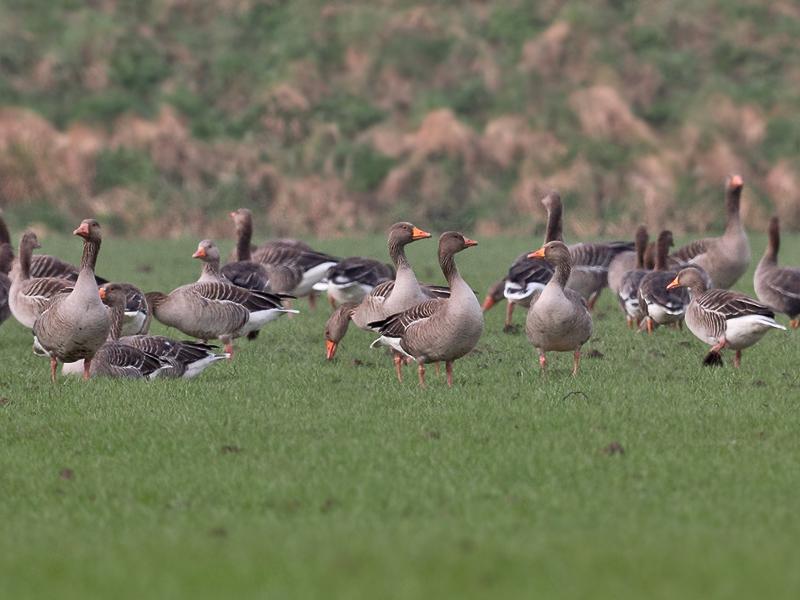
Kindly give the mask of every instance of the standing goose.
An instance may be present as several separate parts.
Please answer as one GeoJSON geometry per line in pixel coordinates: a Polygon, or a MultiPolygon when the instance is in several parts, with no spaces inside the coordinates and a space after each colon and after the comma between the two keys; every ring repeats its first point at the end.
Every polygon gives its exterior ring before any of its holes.
{"type": "Polygon", "coordinates": [[[100,289],[100,295],[103,300],[112,310],[111,339],[117,340],[119,344],[129,346],[157,358],[164,366],[158,374],[163,377],[183,378],[188,379],[198,375],[207,367],[214,363],[227,358],[226,354],[218,354],[214,351],[218,348],[207,344],[184,341],[177,341],[164,336],[136,335],[119,337],[116,325],[119,316],[116,307],[120,296],[128,297],[124,284],[110,284],[104,285],[100,289]]]}
{"type": "MultiPolygon", "coordinates": [[[[29,231],[24,233],[20,241],[19,252],[15,265],[12,271],[9,295],[9,309],[14,316],[24,327],[33,328],[35,322],[52,298],[63,291],[71,288],[75,284],[65,279],[48,277],[34,278],[31,273],[32,251],[40,246],[36,234],[29,231]]],[[[85,244],[84,255],[88,251],[85,244]]]]}
{"type": "Polygon", "coordinates": [[[560,241],[552,241],[532,253],[533,257],[543,258],[554,266],[553,276],[543,290],[535,295],[531,302],[526,321],[526,331],[528,339],[538,351],[540,367],[544,374],[547,366],[546,351],[564,352],[573,351],[573,376],[578,374],[582,345],[592,336],[593,322],[584,298],[576,291],[566,287],[571,274],[572,260],[570,249],[560,241]]]}
{"type": "MultiPolygon", "coordinates": [[[[377,286],[355,308],[341,307],[331,315],[329,322],[339,320],[338,325],[334,324],[326,335],[326,354],[329,360],[333,358],[338,344],[344,335],[351,320],[362,330],[375,331],[369,324],[383,319],[390,315],[401,312],[419,303],[449,292],[440,288],[421,286],[405,254],[405,246],[415,241],[430,238],[431,234],[407,222],[399,222],[392,225],[389,229],[387,244],[391,260],[396,270],[396,278],[392,281],[387,281],[377,286]],[[331,337],[329,332],[335,332],[331,337]]],[[[394,362],[398,379],[402,379],[401,370],[402,355],[395,353],[394,362]]]]}
{"type": "Polygon", "coordinates": [[[645,321],[645,326],[648,333],[652,333],[656,325],[664,325],[674,323],[680,323],[683,319],[689,299],[686,290],[667,288],[667,284],[675,277],[676,271],[667,271],[667,258],[670,247],[673,243],[672,231],[665,230],[660,233],[657,242],[656,262],[654,271],[645,274],[641,279],[638,292],[639,296],[639,308],[643,314],[645,321]]]}
{"type": "Polygon", "coordinates": [[[780,226],[778,216],[773,216],[770,221],[768,232],[769,238],[767,247],[756,269],[754,280],[755,291],[758,299],[766,304],[776,311],[788,315],[791,320],[789,325],[795,330],[800,324],[800,269],[788,267],[779,267],[777,263],[780,244],[780,226]]]}
{"type": "Polygon", "coordinates": [[[233,354],[232,340],[259,329],[269,322],[286,313],[297,313],[297,311],[285,308],[280,304],[284,296],[237,287],[224,280],[219,270],[219,253],[212,241],[210,246],[199,248],[192,256],[203,261],[201,277],[197,282],[181,286],[170,293],[152,292],[146,294],[148,303],[157,319],[166,325],[177,328],[185,334],[202,340],[219,339],[225,344],[225,352],[232,358],[233,354]]]}
{"type": "Polygon", "coordinates": [[[13,259],[13,252],[9,243],[0,243],[0,324],[6,320],[11,314],[9,306],[9,298],[11,283],[8,273],[10,270],[13,259]]]}
{"type": "Polygon", "coordinates": [[[649,272],[644,265],[644,256],[648,241],[648,233],[645,226],[641,226],[637,229],[635,238],[636,250],[635,254],[636,262],[633,268],[624,273],[616,284],[618,288],[617,293],[621,308],[625,314],[628,327],[632,328],[639,325],[644,313],[640,306],[639,297],[639,287],[642,280],[649,272]]]}
{"type": "Polygon", "coordinates": [[[474,292],[459,274],[454,258],[455,254],[469,247],[477,245],[476,241],[464,237],[461,233],[450,231],[442,234],[439,241],[439,263],[451,291],[449,298],[429,300],[380,321],[370,323],[381,335],[371,346],[385,345],[406,356],[414,358],[418,362],[419,384],[425,387],[425,363],[445,361],[448,387],[453,385],[453,362],[473,350],[480,338],[484,324],[481,306],[474,292]]]}
{"type": "Polygon", "coordinates": [[[326,275],[327,283],[327,293],[332,306],[339,304],[360,302],[379,284],[395,278],[395,270],[391,265],[366,257],[355,256],[344,259],[329,269],[326,275]]]}
{"type": "MultiPolygon", "coordinates": [[[[121,342],[120,337],[122,332],[127,298],[125,289],[117,285],[109,288],[103,287],[99,288],[99,297],[109,308],[110,327],[107,341],[101,345],[95,354],[88,369],[90,377],[132,378],[137,379],[153,379],[172,367],[157,356],[121,342]]],[[[85,360],[65,363],[62,368],[62,374],[79,374],[86,369],[85,360]]]]}
{"type": "Polygon", "coordinates": [[[742,350],[756,343],[771,329],[787,329],[775,321],[773,311],[767,306],[741,293],[719,289],[709,289],[702,273],[697,268],[689,267],[681,270],[667,286],[670,290],[679,287],[688,288],[691,299],[686,312],[686,323],[691,332],[699,339],[712,347],[703,363],[707,365],[718,365],[722,363],[720,351],[726,347],[735,350],[734,367],[740,367],[742,350]]]}
{"type": "Polygon", "coordinates": [[[740,277],[747,271],[751,258],[749,242],[740,218],[740,203],[743,186],[743,178],[737,174],[729,177],[726,183],[726,202],[727,222],[725,232],[721,237],[700,239],[680,248],[672,255],[686,265],[700,266],[707,274],[716,288],[727,289],[733,286],[740,277]]]}
{"type": "Polygon", "coordinates": [[[33,331],[38,345],[50,356],[51,366],[51,380],[55,382],[58,361],[69,362],[84,359],[84,379],[88,379],[90,375],[92,358],[108,336],[110,325],[109,315],[98,294],[94,270],[102,239],[100,225],[95,219],[85,219],[73,233],[85,239],[78,279],[71,290],[65,289],[51,300],[33,325],[33,331]]]}

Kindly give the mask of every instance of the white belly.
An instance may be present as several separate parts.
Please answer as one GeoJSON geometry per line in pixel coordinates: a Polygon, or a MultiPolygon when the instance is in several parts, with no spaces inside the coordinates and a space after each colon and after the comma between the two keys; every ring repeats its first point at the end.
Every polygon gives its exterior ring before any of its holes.
{"type": "Polygon", "coordinates": [[[332,261],[322,263],[304,272],[301,281],[298,285],[292,292],[293,295],[300,297],[306,296],[312,291],[313,287],[325,277],[329,269],[337,263],[332,261]]]}
{"type": "Polygon", "coordinates": [[[368,286],[357,282],[351,282],[344,284],[336,284],[330,281],[327,291],[329,296],[339,304],[350,303],[359,303],[372,290],[372,286],[368,286]]]}
{"type": "Polygon", "coordinates": [[[528,301],[534,292],[543,290],[545,286],[544,284],[537,282],[533,282],[527,283],[524,287],[508,282],[507,282],[504,289],[504,296],[509,302],[522,303],[528,301]]]}
{"type": "Polygon", "coordinates": [[[748,315],[727,320],[725,337],[730,348],[737,350],[746,348],[756,343],[771,329],[786,329],[770,318],[762,315],[748,315]]]}
{"type": "Polygon", "coordinates": [[[677,322],[683,319],[685,311],[671,311],[659,304],[653,303],[648,303],[647,307],[649,316],[658,324],[663,325],[677,322]]]}

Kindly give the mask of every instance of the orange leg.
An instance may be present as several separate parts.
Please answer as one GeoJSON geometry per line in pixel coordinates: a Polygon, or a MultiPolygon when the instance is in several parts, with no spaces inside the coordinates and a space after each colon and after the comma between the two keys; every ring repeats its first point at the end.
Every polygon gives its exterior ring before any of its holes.
{"type": "Polygon", "coordinates": [[[587,302],[588,310],[592,311],[600,295],[600,291],[597,292],[591,295],[587,302]]]}
{"type": "Polygon", "coordinates": [[[790,327],[793,329],[797,329],[800,325],[800,317],[796,317],[790,321],[790,327]]]}
{"type": "Polygon", "coordinates": [[[403,356],[398,353],[394,353],[393,359],[396,375],[399,382],[402,383],[402,367],[404,363],[403,356]]]}
{"type": "Polygon", "coordinates": [[[735,368],[739,368],[741,365],[741,361],[742,351],[740,350],[736,350],[734,357],[734,361],[733,363],[735,368]]]}
{"type": "Polygon", "coordinates": [[[542,374],[546,374],[547,365],[547,361],[546,356],[544,352],[540,350],[539,353],[539,358],[540,370],[542,374]]]}
{"type": "Polygon", "coordinates": [[[646,327],[648,334],[652,335],[654,331],[655,325],[653,319],[649,317],[647,317],[646,323],[646,327]]]}
{"type": "Polygon", "coordinates": [[[420,363],[418,367],[418,371],[419,383],[420,387],[424,389],[426,387],[425,380],[425,368],[424,363],[420,363]]]}
{"type": "Polygon", "coordinates": [[[331,295],[328,295],[327,298],[328,298],[328,302],[332,309],[336,309],[337,305],[336,306],[336,302],[334,299],[331,295]]]}
{"type": "Polygon", "coordinates": [[[504,324],[504,330],[508,331],[512,326],[512,317],[515,306],[513,302],[509,301],[507,303],[505,323],[504,324]]]}
{"type": "Polygon", "coordinates": [[[89,380],[90,376],[91,358],[86,358],[88,359],[84,359],[83,380],[85,381],[89,380]]]}
{"type": "Polygon", "coordinates": [[[437,377],[440,375],[440,365],[438,361],[434,363],[435,373],[437,377]]]}
{"type": "Polygon", "coordinates": [[[224,343],[224,350],[228,355],[228,360],[232,360],[234,355],[234,350],[233,346],[232,341],[228,341],[224,343]]]}
{"type": "Polygon", "coordinates": [[[309,307],[312,311],[316,309],[316,295],[313,291],[312,293],[310,293],[308,297],[309,307]]]}
{"type": "Polygon", "coordinates": [[[572,375],[575,376],[577,375],[579,368],[581,355],[581,351],[580,347],[574,351],[573,362],[573,366],[572,375]]]}
{"type": "Polygon", "coordinates": [[[57,368],[58,362],[56,358],[51,356],[50,361],[50,368],[51,382],[56,384],[57,368]]]}
{"type": "Polygon", "coordinates": [[[447,361],[446,364],[446,369],[447,381],[448,387],[452,387],[453,383],[453,362],[451,361],[447,361]]]}

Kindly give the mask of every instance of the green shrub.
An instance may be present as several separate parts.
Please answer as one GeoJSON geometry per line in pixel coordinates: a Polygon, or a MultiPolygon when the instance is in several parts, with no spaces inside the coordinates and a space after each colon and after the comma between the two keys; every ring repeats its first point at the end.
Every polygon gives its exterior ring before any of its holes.
{"type": "Polygon", "coordinates": [[[380,184],[395,164],[395,160],[378,152],[368,145],[359,144],[354,147],[350,155],[351,159],[351,176],[348,182],[348,186],[355,191],[360,192],[374,191],[380,184]]]}
{"type": "Polygon", "coordinates": [[[317,105],[316,112],[324,121],[337,123],[341,132],[349,138],[385,118],[385,112],[362,97],[342,92],[323,97],[317,105]]]}
{"type": "Polygon", "coordinates": [[[136,149],[120,148],[113,150],[105,150],[98,154],[96,162],[94,186],[95,192],[99,193],[111,188],[121,186],[150,186],[156,181],[158,174],[155,166],[147,154],[136,149]]]}

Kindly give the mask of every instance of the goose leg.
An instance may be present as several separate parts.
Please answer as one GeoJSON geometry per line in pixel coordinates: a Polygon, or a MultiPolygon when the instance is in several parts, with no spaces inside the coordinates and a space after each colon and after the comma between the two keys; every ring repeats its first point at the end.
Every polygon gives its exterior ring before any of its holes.
{"type": "Polygon", "coordinates": [[[312,310],[316,310],[316,295],[313,291],[312,293],[310,293],[308,297],[309,307],[312,310]]]}
{"type": "Polygon", "coordinates": [[[512,330],[512,317],[514,309],[514,303],[508,300],[506,310],[506,316],[504,326],[504,332],[508,332],[512,330]]]}
{"type": "Polygon", "coordinates": [[[91,358],[86,358],[88,359],[84,359],[83,372],[83,380],[85,381],[89,380],[90,376],[91,358]]]}
{"type": "Polygon", "coordinates": [[[403,357],[398,353],[394,353],[393,359],[396,375],[399,382],[402,383],[402,367],[404,363],[403,357]]]}
{"type": "Polygon", "coordinates": [[[547,360],[544,352],[545,351],[539,350],[539,361],[541,373],[544,374],[546,373],[547,365],[547,360]]]}
{"type": "Polygon", "coordinates": [[[58,362],[55,357],[51,356],[50,361],[50,368],[51,382],[56,384],[57,368],[58,362]]]}
{"type": "Polygon", "coordinates": [[[581,356],[581,351],[580,347],[574,351],[573,360],[573,368],[572,373],[573,377],[577,375],[579,368],[581,356]]]}
{"type": "Polygon", "coordinates": [[[646,329],[649,335],[652,335],[654,331],[654,322],[652,318],[648,317],[647,316],[646,325],[646,329]]]}
{"type": "Polygon", "coordinates": [[[452,387],[453,383],[453,361],[446,361],[445,366],[446,364],[446,369],[447,381],[448,387],[452,387]]]}
{"type": "Polygon", "coordinates": [[[234,350],[233,346],[232,339],[228,337],[221,337],[220,339],[224,344],[224,352],[228,354],[228,360],[232,360],[234,354],[234,350]]]}
{"type": "Polygon", "coordinates": [[[740,350],[736,350],[733,363],[735,368],[739,368],[741,365],[741,361],[742,351],[740,350]]]}
{"type": "Polygon", "coordinates": [[[328,293],[327,299],[328,297],[328,302],[331,307],[331,308],[335,310],[337,306],[336,303],[336,302],[333,297],[329,294],[328,293]]]}
{"type": "Polygon", "coordinates": [[[420,387],[424,389],[426,387],[425,380],[425,368],[424,363],[419,363],[418,370],[419,383],[420,387]]]}
{"type": "Polygon", "coordinates": [[[630,316],[626,316],[626,322],[627,326],[629,329],[633,329],[634,327],[634,319],[630,316]]]}
{"type": "Polygon", "coordinates": [[[587,302],[587,306],[590,311],[593,311],[595,305],[600,295],[600,291],[599,291],[590,295],[590,297],[587,302]]]}
{"type": "Polygon", "coordinates": [[[792,319],[790,322],[790,328],[795,329],[797,329],[800,325],[800,317],[799,317],[792,319]]]}
{"type": "Polygon", "coordinates": [[[438,361],[434,363],[435,373],[437,377],[440,375],[440,364],[438,361]]]}

